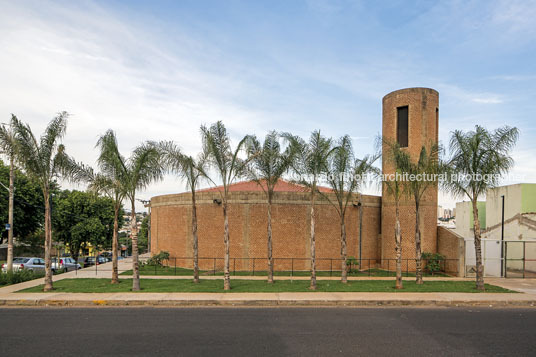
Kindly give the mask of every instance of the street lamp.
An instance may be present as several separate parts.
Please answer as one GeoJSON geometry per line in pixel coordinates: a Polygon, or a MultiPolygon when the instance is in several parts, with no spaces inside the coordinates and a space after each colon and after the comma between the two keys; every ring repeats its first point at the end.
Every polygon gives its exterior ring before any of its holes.
{"type": "Polygon", "coordinates": [[[148,208],[148,237],[147,235],[148,241],[148,252],[151,253],[151,209],[150,200],[136,199],[145,205],[143,206],[146,208],[148,208]]]}

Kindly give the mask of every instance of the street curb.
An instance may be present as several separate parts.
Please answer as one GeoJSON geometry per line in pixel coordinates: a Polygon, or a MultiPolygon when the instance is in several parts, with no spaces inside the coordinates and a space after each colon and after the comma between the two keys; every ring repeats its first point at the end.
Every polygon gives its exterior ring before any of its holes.
{"type": "Polygon", "coordinates": [[[498,307],[536,307],[536,300],[514,300],[508,301],[494,300],[477,300],[473,301],[467,300],[343,300],[229,300],[66,300],[26,299],[15,300],[5,299],[0,301],[0,307],[97,307],[101,306],[116,307],[227,307],[340,307],[377,307],[381,306],[394,307],[471,307],[475,306],[498,307]]]}

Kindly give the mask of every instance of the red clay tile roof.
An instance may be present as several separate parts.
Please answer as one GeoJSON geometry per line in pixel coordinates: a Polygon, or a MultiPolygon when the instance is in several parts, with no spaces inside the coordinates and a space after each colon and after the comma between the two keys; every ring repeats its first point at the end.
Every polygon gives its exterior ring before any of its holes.
{"type": "MultiPolygon", "coordinates": [[[[263,190],[256,182],[252,181],[245,181],[241,182],[237,182],[228,186],[229,192],[258,192],[263,190]]],[[[277,192],[306,192],[309,190],[304,186],[296,184],[280,179],[275,186],[274,191],[277,192]]],[[[223,190],[223,186],[218,186],[216,187],[198,190],[198,192],[215,192],[223,190]]],[[[329,187],[318,186],[319,191],[328,193],[333,191],[329,187]]]]}

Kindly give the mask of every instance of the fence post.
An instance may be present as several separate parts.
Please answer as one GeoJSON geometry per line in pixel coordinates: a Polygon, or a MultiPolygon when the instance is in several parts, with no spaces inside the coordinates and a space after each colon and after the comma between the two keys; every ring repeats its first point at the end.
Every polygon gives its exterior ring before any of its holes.
{"type": "Polygon", "coordinates": [[[291,258],[291,277],[293,277],[293,269],[294,263],[293,265],[294,259],[295,258],[291,258]]]}
{"type": "Polygon", "coordinates": [[[174,258],[174,275],[177,275],[177,269],[176,258],[174,258]]]}
{"type": "Polygon", "coordinates": [[[368,276],[370,277],[371,272],[370,263],[370,257],[368,260],[368,276]]]}
{"type": "Polygon", "coordinates": [[[525,257],[526,251],[526,241],[523,241],[523,278],[525,278],[525,263],[526,255],[525,257]]]}
{"type": "Polygon", "coordinates": [[[507,242],[505,242],[503,243],[505,248],[504,249],[504,277],[507,278],[507,249],[508,245],[507,242]]]}
{"type": "Polygon", "coordinates": [[[255,276],[255,258],[251,258],[253,259],[253,276],[255,276]]]}
{"type": "Polygon", "coordinates": [[[236,258],[233,258],[233,274],[235,277],[236,273],[236,258]]]}
{"type": "Polygon", "coordinates": [[[213,258],[213,275],[216,275],[216,258],[213,258]]]}
{"type": "Polygon", "coordinates": [[[409,277],[409,260],[406,259],[406,277],[409,277]]]}
{"type": "Polygon", "coordinates": [[[332,258],[330,258],[330,277],[332,277],[332,258]]]}

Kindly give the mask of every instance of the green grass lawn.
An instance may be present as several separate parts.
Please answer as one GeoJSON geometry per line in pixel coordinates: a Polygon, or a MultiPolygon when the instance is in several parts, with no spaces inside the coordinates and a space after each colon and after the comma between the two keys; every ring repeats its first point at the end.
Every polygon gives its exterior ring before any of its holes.
{"type": "MultiPolygon", "coordinates": [[[[176,268],[172,267],[151,266],[145,265],[140,267],[140,275],[179,276],[193,276],[193,270],[179,267],[176,268]]],[[[347,276],[362,277],[366,276],[377,277],[394,277],[396,272],[373,268],[372,269],[361,271],[353,271],[347,276]]],[[[275,271],[273,276],[310,276],[310,271],[275,271]]],[[[236,271],[231,273],[232,276],[267,276],[267,271],[236,271]]],[[[321,277],[332,276],[336,277],[341,275],[340,271],[317,271],[317,276],[321,277]]],[[[215,273],[212,271],[200,271],[200,276],[207,275],[211,275],[222,276],[224,272],[218,271],[215,273]]],[[[414,277],[415,273],[408,272],[410,273],[403,272],[403,277],[414,277]]],[[[121,275],[132,275],[132,270],[121,272],[121,275]]],[[[438,273],[433,276],[444,277],[450,276],[443,273],[438,273]]],[[[425,273],[424,276],[432,277],[432,274],[425,273]]]]}
{"type": "MultiPolygon", "coordinates": [[[[421,285],[417,285],[412,281],[404,281],[404,290],[394,290],[394,281],[366,280],[368,281],[351,281],[344,285],[338,281],[318,281],[318,292],[324,292],[459,292],[477,293],[474,281],[428,281],[421,285]]],[[[191,280],[181,279],[141,279],[142,292],[223,292],[223,280],[203,280],[198,284],[194,284],[191,280]]],[[[55,292],[86,293],[117,292],[130,292],[132,284],[131,279],[122,279],[120,284],[112,285],[109,279],[78,278],[80,279],[64,279],[54,283],[55,292]]],[[[310,282],[306,280],[280,280],[272,284],[257,280],[231,280],[232,292],[310,292],[308,288],[310,282]]],[[[497,293],[514,292],[497,286],[486,284],[486,291],[497,293]]],[[[21,292],[42,292],[43,286],[42,285],[18,291],[21,292]]]]}

